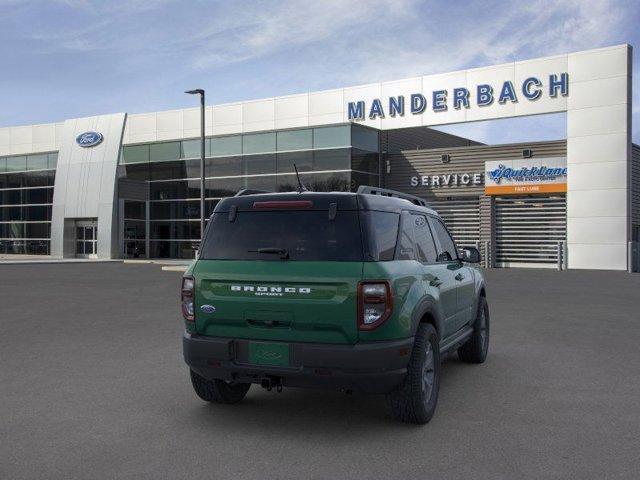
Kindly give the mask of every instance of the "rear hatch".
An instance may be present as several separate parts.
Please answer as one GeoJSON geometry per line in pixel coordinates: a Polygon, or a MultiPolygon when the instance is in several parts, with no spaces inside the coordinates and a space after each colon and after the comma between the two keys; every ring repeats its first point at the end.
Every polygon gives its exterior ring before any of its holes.
{"type": "Polygon", "coordinates": [[[196,281],[195,311],[197,332],[206,335],[261,340],[349,344],[357,342],[357,284],[362,279],[363,253],[359,217],[354,195],[334,196],[314,194],[277,195],[278,201],[260,200],[262,196],[236,197],[226,200],[217,208],[204,240],[200,257],[193,270],[196,281]]]}

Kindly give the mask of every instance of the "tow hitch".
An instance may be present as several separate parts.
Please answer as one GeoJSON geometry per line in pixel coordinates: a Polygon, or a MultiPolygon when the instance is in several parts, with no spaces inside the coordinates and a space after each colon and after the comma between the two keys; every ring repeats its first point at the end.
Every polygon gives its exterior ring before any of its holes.
{"type": "Polygon", "coordinates": [[[278,393],[282,392],[283,385],[282,378],[273,376],[269,376],[261,378],[261,386],[268,391],[270,391],[275,387],[278,393]]]}

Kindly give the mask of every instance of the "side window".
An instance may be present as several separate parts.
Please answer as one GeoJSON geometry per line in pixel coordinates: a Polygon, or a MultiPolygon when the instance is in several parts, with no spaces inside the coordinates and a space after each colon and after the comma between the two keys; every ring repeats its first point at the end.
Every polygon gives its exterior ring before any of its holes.
{"type": "Polygon", "coordinates": [[[443,223],[439,219],[432,218],[428,219],[433,229],[434,235],[438,238],[439,245],[437,261],[444,262],[458,259],[457,251],[453,240],[443,223]]]}
{"type": "Polygon", "coordinates": [[[368,221],[371,225],[370,230],[370,252],[377,261],[386,261],[393,260],[396,247],[396,242],[398,234],[399,215],[395,213],[374,211],[370,211],[365,214],[368,215],[368,221]]]}
{"type": "Polygon", "coordinates": [[[424,263],[432,263],[436,261],[436,249],[429,225],[427,219],[424,215],[411,215],[415,236],[417,251],[417,259],[424,263]]]}
{"type": "Polygon", "coordinates": [[[401,218],[401,227],[398,240],[398,245],[396,253],[396,260],[415,260],[417,259],[415,247],[413,224],[414,216],[407,212],[403,212],[401,218]]]}

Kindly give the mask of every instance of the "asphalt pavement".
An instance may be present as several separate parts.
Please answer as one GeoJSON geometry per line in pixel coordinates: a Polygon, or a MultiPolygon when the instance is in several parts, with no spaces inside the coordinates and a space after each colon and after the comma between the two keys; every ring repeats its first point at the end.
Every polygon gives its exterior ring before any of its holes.
{"type": "Polygon", "coordinates": [[[297,389],[268,392],[254,385],[240,406],[207,405],[194,395],[181,354],[181,321],[178,296],[181,272],[162,271],[159,265],[108,263],[86,264],[0,265],[0,479],[298,479],[569,479],[639,478],[640,457],[640,274],[586,271],[492,270],[486,272],[492,323],[490,354],[484,365],[466,365],[451,357],[445,362],[438,408],[434,419],[426,427],[396,423],[386,411],[384,398],[297,389]]]}

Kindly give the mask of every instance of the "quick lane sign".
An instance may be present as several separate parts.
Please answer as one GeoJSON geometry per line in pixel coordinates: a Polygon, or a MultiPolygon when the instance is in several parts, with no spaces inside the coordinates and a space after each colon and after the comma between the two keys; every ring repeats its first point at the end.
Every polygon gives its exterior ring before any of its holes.
{"type": "Polygon", "coordinates": [[[526,101],[536,101],[545,94],[552,98],[569,95],[569,77],[567,72],[550,75],[544,79],[534,76],[528,78],[516,86],[512,81],[504,81],[502,85],[480,84],[471,89],[462,86],[450,90],[444,89],[432,91],[428,98],[422,93],[414,93],[407,97],[403,95],[392,96],[385,99],[375,98],[368,104],[363,100],[347,102],[348,120],[361,121],[366,118],[373,120],[380,118],[402,116],[407,112],[413,115],[423,114],[429,107],[435,112],[443,112],[448,110],[450,106],[455,110],[468,109],[473,106],[486,107],[497,101],[498,104],[517,103],[522,99],[526,101]]]}
{"type": "Polygon", "coordinates": [[[485,165],[485,195],[497,195],[543,193],[558,193],[567,191],[567,166],[566,157],[551,157],[537,159],[488,161],[485,165]]]}

